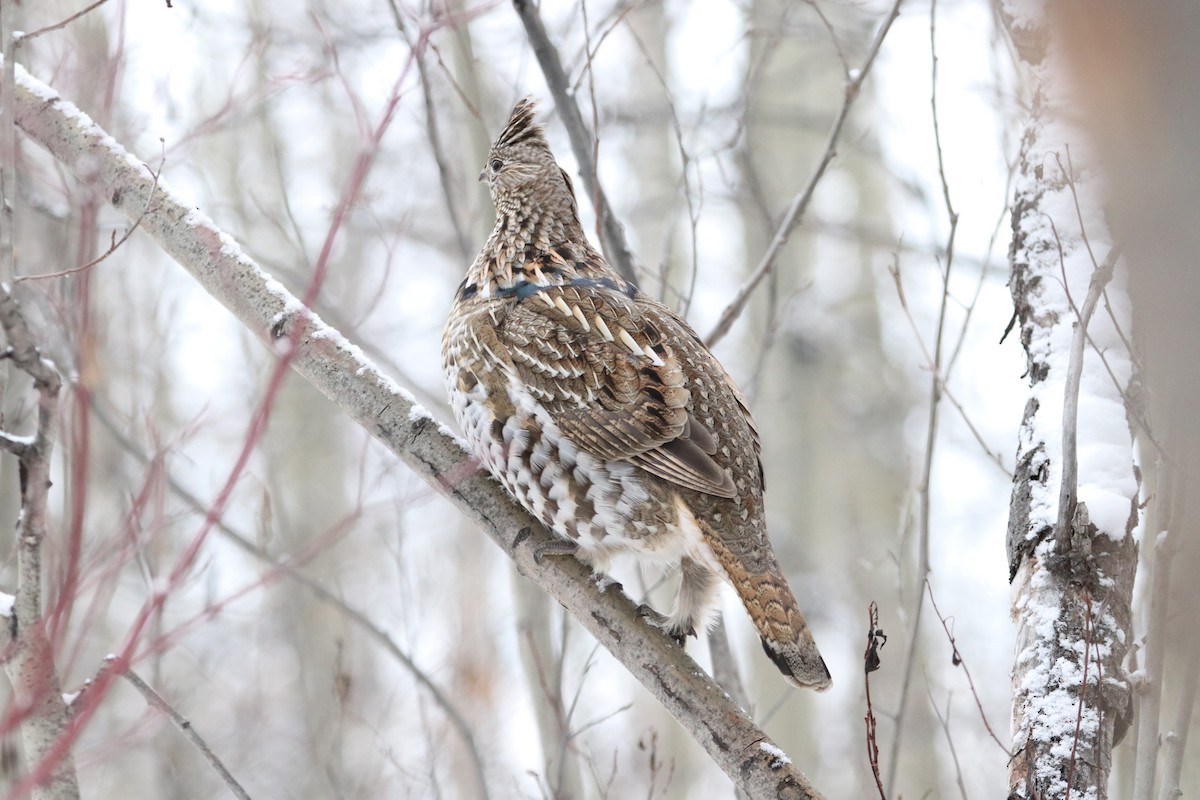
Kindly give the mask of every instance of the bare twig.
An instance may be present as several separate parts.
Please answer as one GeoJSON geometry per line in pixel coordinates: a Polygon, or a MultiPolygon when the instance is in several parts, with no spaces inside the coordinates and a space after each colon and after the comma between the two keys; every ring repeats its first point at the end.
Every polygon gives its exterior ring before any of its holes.
{"type": "Polygon", "coordinates": [[[233,795],[241,800],[250,800],[250,796],[229,771],[220,759],[197,732],[191,722],[184,717],[148,684],[131,669],[127,669],[121,675],[140,692],[149,705],[164,713],[212,767],[233,795]]]}
{"type": "Polygon", "coordinates": [[[57,23],[43,27],[34,31],[13,37],[16,45],[21,45],[28,41],[44,34],[64,28],[68,25],[108,2],[108,0],[97,0],[83,9],[57,23]]]}
{"type": "MultiPolygon", "coordinates": [[[[552,534],[510,500],[498,484],[472,470],[465,478],[446,479],[469,459],[460,444],[358,350],[269,277],[228,236],[186,203],[160,187],[163,198],[143,220],[143,229],[258,336],[269,343],[296,338],[289,365],[295,369],[480,526],[515,563],[519,571],[547,590],[663,704],[716,763],[754,799],[784,795],[800,798],[822,797],[798,769],[771,754],[779,749],[677,645],[644,620],[626,596],[613,590],[603,594],[590,578],[590,570],[576,559],[534,559],[538,546],[552,540],[552,534]]],[[[128,153],[84,114],[18,68],[16,119],[26,134],[71,170],[83,163],[101,163],[97,187],[127,216],[139,214],[152,185],[146,169],[131,165],[128,153]]]]}
{"type": "Polygon", "coordinates": [[[882,44],[894,21],[898,17],[902,0],[895,0],[876,33],[861,67],[846,73],[842,105],[828,134],[824,151],[806,185],[794,198],[777,229],[767,250],[756,267],[735,294],[733,299],[725,309],[714,328],[705,339],[706,346],[712,347],[724,337],[740,315],[754,290],[770,271],[793,230],[803,216],[819,183],[836,154],[838,141],[850,110],[860,93],[861,88],[875,61],[882,44]]]}
{"type": "Polygon", "coordinates": [[[569,82],[557,50],[551,42],[535,5],[527,0],[513,0],[514,7],[523,24],[569,138],[587,194],[595,201],[598,231],[605,256],[625,279],[636,283],[636,272],[623,227],[615,215],[599,181],[598,168],[593,152],[593,132],[589,132],[569,87],[569,82]]]}
{"type": "MultiPolygon", "coordinates": [[[[217,522],[218,531],[228,540],[247,553],[262,561],[307,589],[319,600],[358,626],[410,673],[419,685],[423,687],[461,736],[470,756],[481,800],[486,800],[488,794],[482,758],[469,725],[446,695],[418,665],[399,647],[388,633],[373,622],[367,614],[328,589],[319,581],[302,572],[295,564],[281,559],[254,543],[252,539],[222,519],[217,522]]],[[[91,411],[120,447],[142,464],[151,464],[152,458],[127,436],[106,410],[93,402],[91,411]]],[[[201,517],[208,512],[208,504],[185,486],[164,466],[162,473],[168,489],[201,517]]]]}
{"type": "MultiPolygon", "coordinates": [[[[58,272],[15,276],[13,283],[17,284],[28,281],[54,279],[73,275],[85,272],[97,266],[118,250],[132,235],[138,228],[154,197],[153,192],[147,200],[147,205],[119,239],[113,234],[109,248],[103,253],[83,265],[58,272]]],[[[158,182],[164,166],[166,157],[164,151],[157,170],[152,172],[154,179],[154,188],[157,189],[158,182]]]]}
{"type": "MultiPolygon", "coordinates": [[[[943,344],[950,298],[950,277],[953,266],[958,218],[952,199],[944,164],[937,103],[937,58],[936,35],[937,1],[931,0],[929,34],[931,58],[930,105],[939,178],[949,227],[944,254],[945,262],[941,271],[942,289],[930,363],[932,373],[922,473],[918,489],[920,508],[918,519],[918,552],[916,574],[917,588],[898,706],[895,721],[897,729],[903,730],[912,681],[915,674],[924,596],[921,584],[926,584],[930,569],[929,546],[931,535],[931,485],[944,385],[942,379],[944,351],[943,344]]],[[[890,755],[889,792],[897,779],[900,748],[904,737],[898,735],[893,741],[890,755]]]]}
{"type": "MultiPolygon", "coordinates": [[[[629,33],[645,59],[647,64],[663,91],[663,99],[667,107],[681,163],[680,176],[683,198],[687,208],[689,223],[691,259],[691,269],[688,289],[684,294],[679,309],[681,316],[686,317],[695,293],[695,287],[699,271],[698,266],[699,250],[697,236],[702,203],[697,203],[693,196],[693,189],[689,173],[695,161],[686,147],[677,109],[664,76],[653,60],[650,50],[634,28],[630,26],[629,33]]],[[[664,264],[661,274],[662,287],[660,298],[666,297],[667,283],[664,264]]],[[[669,232],[672,226],[666,226],[669,232]]]]}
{"type": "Polygon", "coordinates": [[[989,735],[1007,756],[1012,757],[1011,751],[1006,747],[993,730],[988,720],[968,667],[957,646],[956,640],[948,624],[947,618],[942,615],[936,603],[930,583],[926,579],[925,584],[933,610],[940,622],[952,648],[952,664],[957,667],[961,667],[966,675],[972,696],[976,704],[981,719],[989,735]]]}
{"type": "Polygon", "coordinates": [[[439,130],[437,113],[434,102],[432,85],[426,60],[427,39],[423,35],[415,42],[404,22],[397,0],[389,0],[395,23],[400,34],[413,52],[423,97],[426,133],[438,172],[447,217],[454,232],[459,255],[465,260],[472,256],[471,248],[460,215],[461,209],[453,194],[452,188],[454,184],[439,130]]]}
{"type": "Polygon", "coordinates": [[[996,466],[1011,480],[1012,472],[1004,463],[1000,455],[991,448],[947,383],[945,376],[935,368],[935,361],[922,337],[915,318],[909,308],[898,263],[898,257],[893,253],[893,261],[888,268],[896,287],[898,299],[921,350],[925,365],[936,382],[942,398],[948,400],[983,451],[996,466]]]}
{"type": "Polygon", "coordinates": [[[969,800],[954,740],[950,730],[949,719],[952,695],[947,697],[946,712],[944,716],[938,708],[931,689],[927,681],[926,688],[930,706],[941,728],[951,755],[955,770],[956,780],[962,800],[969,800]]]}

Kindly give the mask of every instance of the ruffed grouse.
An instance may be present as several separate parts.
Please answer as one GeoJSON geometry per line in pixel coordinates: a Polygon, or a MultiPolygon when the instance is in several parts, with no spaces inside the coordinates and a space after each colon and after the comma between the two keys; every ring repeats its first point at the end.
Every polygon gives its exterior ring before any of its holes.
{"type": "Polygon", "coordinates": [[[676,608],[663,626],[678,639],[704,626],[716,609],[718,578],[726,578],[741,598],[767,653],[791,684],[824,690],[831,678],[766,537],[759,439],[743,396],[685,320],[620,277],[588,242],[580,223],[571,180],[555,161],[528,100],[522,100],[493,145],[479,180],[487,182],[498,215],[494,230],[460,286],[443,335],[444,372],[454,414],[475,454],[521,505],[576,548],[576,555],[601,572],[614,554],[629,553],[646,562],[680,565],[682,577],[676,608]]]}

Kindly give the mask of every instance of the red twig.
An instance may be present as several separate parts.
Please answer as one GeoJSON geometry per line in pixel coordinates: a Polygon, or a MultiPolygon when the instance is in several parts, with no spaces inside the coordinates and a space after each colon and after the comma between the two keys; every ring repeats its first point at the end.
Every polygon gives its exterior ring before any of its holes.
{"type": "Polygon", "coordinates": [[[879,749],[877,739],[877,723],[873,710],[870,689],[869,674],[880,667],[881,662],[879,652],[886,642],[887,638],[878,624],[878,606],[873,600],[868,607],[869,624],[866,649],[864,653],[864,679],[866,699],[866,714],[865,718],[867,754],[881,800],[887,800],[882,781],[879,762],[879,749]]]}
{"type": "Polygon", "coordinates": [[[1079,741],[1088,675],[1089,654],[1092,629],[1091,622],[1091,615],[1092,603],[1090,595],[1085,595],[1086,605],[1084,627],[1083,675],[1079,693],[1077,717],[1066,781],[1066,789],[1064,800],[1070,800],[1072,782],[1075,768],[1077,748],[1079,741]]]}

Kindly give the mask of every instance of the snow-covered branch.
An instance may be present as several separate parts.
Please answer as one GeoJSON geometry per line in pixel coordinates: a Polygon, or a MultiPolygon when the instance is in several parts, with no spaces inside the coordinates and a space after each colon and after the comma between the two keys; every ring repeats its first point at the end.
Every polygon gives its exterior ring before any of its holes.
{"type": "Polygon", "coordinates": [[[378,370],[357,348],[305,307],[242,252],[240,246],[202,214],[178,199],[164,180],[155,185],[153,173],[75,107],[18,67],[15,111],[18,126],[70,170],[87,168],[92,182],[114,207],[133,219],[143,214],[141,228],[269,347],[288,349],[291,366],[472,519],[512,558],[521,573],[537,583],[569,611],[647,687],[723,769],[751,797],[817,798],[821,796],[763,733],[680,648],[644,620],[621,592],[605,592],[591,580],[588,568],[573,559],[534,559],[534,552],[551,534],[509,500],[500,487],[476,469],[452,433],[430,417],[411,395],[378,370]]]}

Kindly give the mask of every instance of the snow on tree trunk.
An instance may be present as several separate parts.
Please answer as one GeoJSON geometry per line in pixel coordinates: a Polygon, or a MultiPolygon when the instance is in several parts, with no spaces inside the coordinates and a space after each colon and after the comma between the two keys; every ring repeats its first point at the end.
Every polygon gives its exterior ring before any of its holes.
{"type": "Polygon", "coordinates": [[[1041,5],[1010,3],[1005,9],[1017,49],[1032,71],[1036,99],[1023,141],[1014,202],[1011,289],[1028,362],[1030,392],[1020,432],[1007,542],[1017,636],[1013,674],[1012,756],[1009,780],[1009,799],[1073,798],[1099,800],[1106,797],[1112,747],[1129,727],[1129,691],[1120,667],[1130,642],[1130,603],[1137,555],[1131,532],[1136,520],[1137,489],[1125,397],[1134,377],[1128,351],[1130,305],[1100,205],[1101,182],[1086,166],[1086,143],[1062,118],[1071,108],[1054,61],[1054,48],[1037,16],[1041,5]]]}

